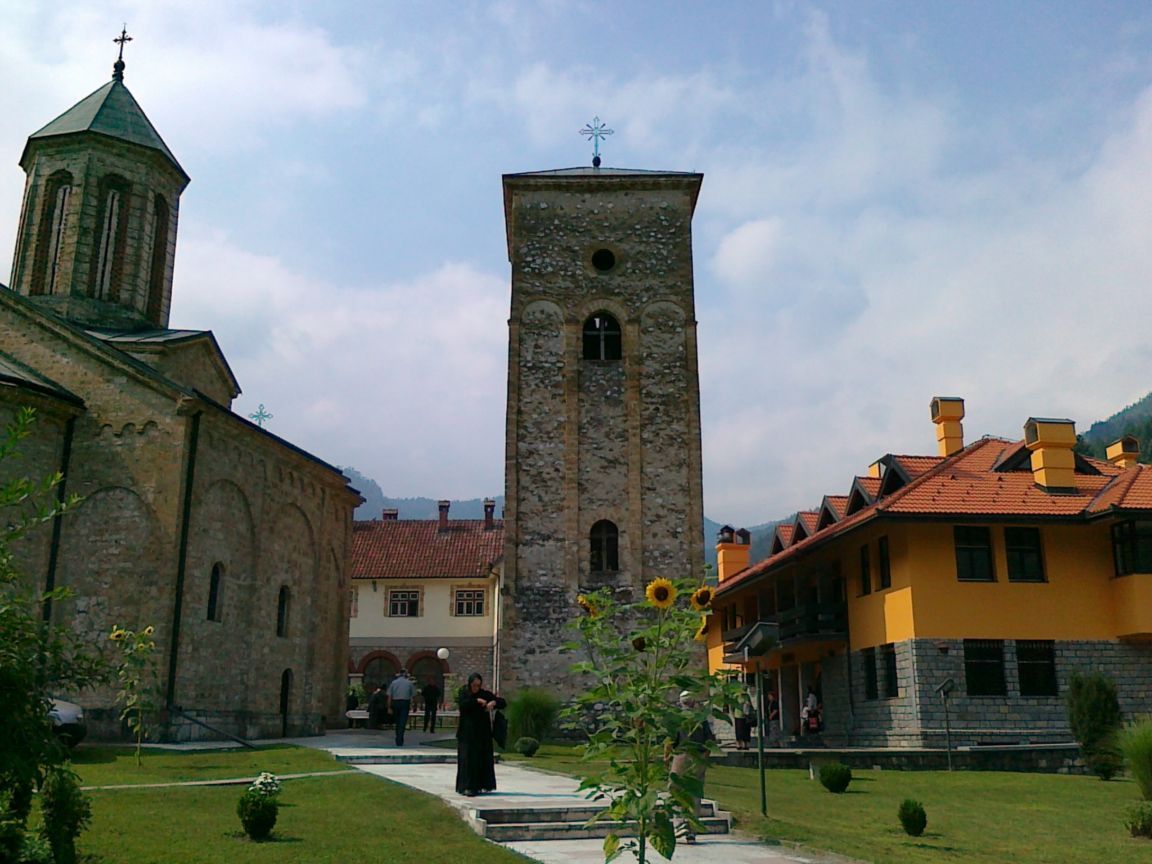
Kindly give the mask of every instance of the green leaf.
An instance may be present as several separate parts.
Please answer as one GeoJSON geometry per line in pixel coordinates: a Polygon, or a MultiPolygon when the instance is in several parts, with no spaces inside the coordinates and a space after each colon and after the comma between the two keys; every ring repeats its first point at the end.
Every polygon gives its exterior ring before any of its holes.
{"type": "Polygon", "coordinates": [[[648,834],[649,841],[656,852],[668,859],[672,859],[675,850],[676,840],[674,826],[667,813],[661,810],[654,815],[652,827],[648,834]]]}
{"type": "Polygon", "coordinates": [[[607,835],[604,839],[603,844],[603,848],[605,859],[605,864],[608,864],[620,855],[623,850],[620,846],[620,837],[613,833],[607,835]]]}

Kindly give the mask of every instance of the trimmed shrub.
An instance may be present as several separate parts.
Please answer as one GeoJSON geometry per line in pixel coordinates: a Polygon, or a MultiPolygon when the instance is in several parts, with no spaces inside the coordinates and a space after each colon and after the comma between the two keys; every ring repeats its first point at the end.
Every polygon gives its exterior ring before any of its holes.
{"type": "Polygon", "coordinates": [[[43,822],[40,834],[50,846],[56,864],[76,864],[75,840],[91,820],[91,807],[81,790],[76,774],[65,766],[54,766],[48,773],[41,787],[41,811],[43,822]]]}
{"type": "Polygon", "coordinates": [[[922,835],[927,825],[927,817],[923,805],[914,799],[905,799],[901,804],[898,811],[898,818],[904,830],[908,835],[917,837],[922,835]]]}
{"type": "Polygon", "coordinates": [[[848,787],[852,778],[852,773],[850,767],[841,763],[829,763],[820,767],[819,774],[819,779],[822,785],[830,792],[837,794],[843,793],[848,787]]]}
{"type": "Polygon", "coordinates": [[[1125,820],[1125,825],[1133,837],[1139,837],[1152,838],[1152,803],[1146,802],[1141,802],[1130,809],[1125,820]]]}
{"type": "Polygon", "coordinates": [[[257,789],[250,787],[241,797],[237,806],[237,812],[246,833],[252,840],[261,841],[267,839],[275,825],[278,814],[278,802],[275,797],[263,794],[257,789]]]}
{"type": "Polygon", "coordinates": [[[515,743],[514,747],[517,752],[529,758],[535,755],[539,748],[540,743],[537,739],[530,737],[521,737],[515,743]]]}
{"type": "Polygon", "coordinates": [[[561,707],[560,700],[551,692],[539,689],[527,688],[517,692],[509,701],[505,712],[509,723],[509,740],[515,740],[526,737],[545,740],[552,731],[561,707]]]}
{"type": "Polygon", "coordinates": [[[1119,747],[1126,761],[1129,773],[1137,783],[1145,800],[1152,801],[1152,719],[1146,718],[1127,727],[1119,736],[1119,747]]]}
{"type": "Polygon", "coordinates": [[[1114,736],[1121,729],[1122,716],[1114,684],[1110,679],[1099,673],[1084,675],[1075,673],[1070,680],[1067,696],[1067,705],[1069,724],[1073,735],[1080,745],[1084,760],[1090,771],[1105,780],[1111,779],[1121,768],[1121,758],[1114,741],[1114,736]]]}

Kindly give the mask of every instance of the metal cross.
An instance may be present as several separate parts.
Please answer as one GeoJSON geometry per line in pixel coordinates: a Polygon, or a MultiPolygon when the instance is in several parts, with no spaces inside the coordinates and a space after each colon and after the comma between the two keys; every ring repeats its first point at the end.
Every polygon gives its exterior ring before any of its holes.
{"type": "Polygon", "coordinates": [[[123,61],[123,54],[124,46],[127,41],[133,41],[133,37],[128,36],[126,32],[126,22],[122,27],[122,32],[120,37],[114,39],[113,42],[119,44],[119,52],[118,61],[123,61]]]}
{"type": "Polygon", "coordinates": [[[274,415],[266,411],[263,403],[259,403],[257,412],[250,414],[249,418],[254,421],[262,428],[265,421],[273,419],[274,415]]]}
{"type": "Polygon", "coordinates": [[[613,134],[615,130],[607,128],[597,115],[592,122],[584,127],[579,133],[594,143],[594,165],[599,166],[600,159],[599,148],[600,141],[613,134]]]}

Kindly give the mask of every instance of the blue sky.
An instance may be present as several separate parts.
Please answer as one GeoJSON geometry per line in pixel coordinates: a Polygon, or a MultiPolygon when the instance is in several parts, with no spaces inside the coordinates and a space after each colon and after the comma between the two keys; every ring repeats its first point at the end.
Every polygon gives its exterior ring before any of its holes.
{"type": "Polygon", "coordinates": [[[1070,416],[1082,429],[1152,389],[1152,7],[1147,3],[676,3],[670,2],[306,3],[194,0],[83,3],[0,0],[6,34],[0,52],[4,88],[0,167],[0,274],[8,273],[24,176],[16,164],[26,136],[108,80],[120,23],[129,23],[126,82],[193,180],[182,201],[172,325],[214,329],[244,389],[237,411],[268,405],[273,430],[334,463],[355,465],[393,495],[471,497],[501,493],[508,281],[500,180],[502,173],[587,164],[590,146],[576,132],[597,114],[616,131],[605,147],[605,165],[704,172],[694,236],[701,372],[706,514],[719,520],[749,525],[817,504],[887,452],[932,453],[936,447],[927,407],[934,394],[967,399],[966,436],[1017,435],[1028,416],[1070,416]]]}

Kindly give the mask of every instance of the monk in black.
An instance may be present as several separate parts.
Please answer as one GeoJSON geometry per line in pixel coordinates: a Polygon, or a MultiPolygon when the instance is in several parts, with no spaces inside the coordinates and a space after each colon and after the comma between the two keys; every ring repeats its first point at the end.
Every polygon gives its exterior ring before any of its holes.
{"type": "Polygon", "coordinates": [[[458,695],[459,719],[457,731],[458,747],[458,767],[456,781],[456,791],[462,795],[472,796],[482,792],[493,791],[496,787],[492,730],[492,716],[495,711],[506,707],[506,700],[482,688],[482,677],[477,673],[472,673],[458,695]]]}

